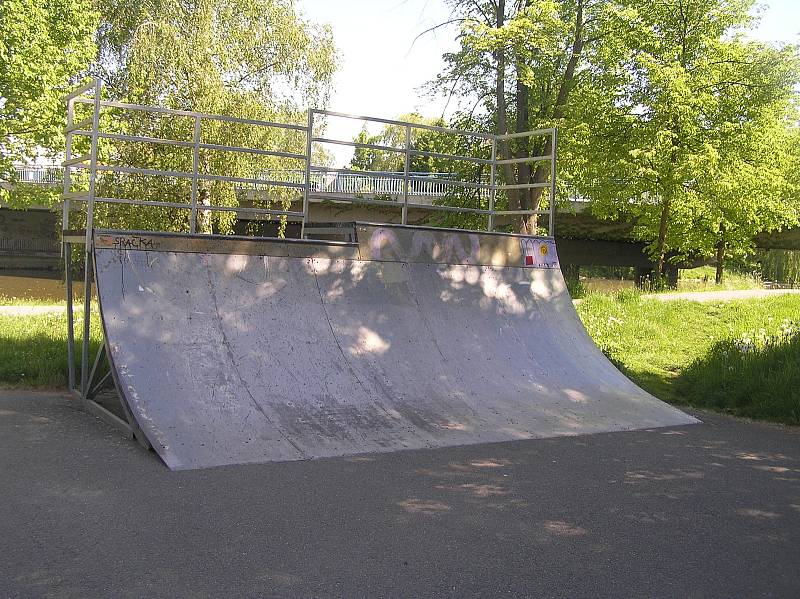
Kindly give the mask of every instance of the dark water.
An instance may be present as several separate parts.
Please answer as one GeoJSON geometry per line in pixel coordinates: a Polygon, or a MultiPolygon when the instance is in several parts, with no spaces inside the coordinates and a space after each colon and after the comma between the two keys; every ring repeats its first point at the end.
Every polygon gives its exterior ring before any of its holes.
{"type": "MultiPolygon", "coordinates": [[[[58,303],[66,301],[66,291],[64,283],[59,280],[9,276],[0,276],[0,296],[30,300],[58,303]]],[[[83,292],[83,284],[77,282],[72,285],[75,298],[81,297],[83,292]]]]}

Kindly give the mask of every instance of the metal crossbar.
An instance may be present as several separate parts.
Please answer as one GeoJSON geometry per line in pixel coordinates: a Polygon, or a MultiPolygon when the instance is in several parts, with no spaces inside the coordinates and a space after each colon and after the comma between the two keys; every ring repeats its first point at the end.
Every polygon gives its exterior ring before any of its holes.
{"type": "Polygon", "coordinates": [[[154,209],[174,209],[189,212],[189,234],[198,234],[198,222],[214,212],[300,222],[301,237],[305,237],[311,200],[401,209],[401,223],[408,224],[409,210],[487,216],[489,232],[495,229],[497,217],[549,216],[549,234],[553,235],[556,183],[556,130],[552,128],[502,135],[316,109],[309,109],[306,124],[286,123],[102,100],[102,82],[95,80],[64,97],[67,107],[63,169],[62,222],[67,291],[69,385],[89,403],[92,386],[89,353],[92,259],[91,247],[95,204],[139,206],[154,209]],[[136,199],[113,196],[98,186],[98,178],[111,174],[126,177],[156,177],[188,181],[191,187],[185,199],[136,199]],[[273,148],[215,143],[203,139],[203,125],[208,122],[248,125],[264,135],[273,130],[297,132],[305,148],[273,148]],[[85,217],[84,246],[84,314],[80,381],[76,373],[75,338],[72,305],[72,244],[79,241],[74,233],[68,234],[73,203],[79,205],[85,217]],[[98,155],[101,140],[144,145],[150,155],[160,147],[165,153],[170,148],[191,154],[191,169],[148,168],[131,164],[117,164],[98,155]],[[368,172],[314,163],[316,148],[332,145],[386,152],[402,160],[402,172],[368,172]],[[269,193],[273,189],[282,189],[284,194],[295,192],[303,208],[292,207],[287,195],[282,209],[251,207],[238,201],[234,206],[215,205],[203,194],[200,184],[204,182],[231,183],[235,193],[269,193]],[[122,130],[107,130],[106,124],[126,112],[186,118],[189,139],[171,139],[122,130]],[[398,146],[339,139],[324,135],[319,125],[338,118],[399,127],[401,141],[398,146]],[[254,168],[252,173],[210,172],[204,160],[208,156],[253,156],[297,161],[297,168],[254,168]],[[437,152],[414,147],[414,133],[431,132],[462,139],[462,147],[482,146],[482,155],[437,152]],[[447,173],[424,173],[411,171],[413,159],[420,157],[447,161],[451,163],[476,165],[482,172],[473,180],[460,180],[447,173]],[[498,192],[548,189],[547,209],[498,209],[498,192]],[[500,166],[547,163],[551,164],[548,180],[502,181],[499,175],[500,166]],[[499,145],[527,143],[532,138],[539,138],[544,150],[527,157],[525,150],[512,158],[500,158],[499,145]],[[478,206],[419,201],[424,196],[459,198],[452,189],[469,190],[469,203],[480,202],[478,206]],[[90,106],[91,114],[87,119],[85,107],[76,120],[76,105],[90,106]]]}

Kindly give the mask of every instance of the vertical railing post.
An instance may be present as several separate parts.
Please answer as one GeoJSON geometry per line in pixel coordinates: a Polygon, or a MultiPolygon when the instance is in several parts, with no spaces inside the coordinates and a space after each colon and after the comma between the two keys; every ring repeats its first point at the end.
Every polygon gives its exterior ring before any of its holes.
{"type": "Polygon", "coordinates": [[[409,178],[410,172],[411,144],[411,126],[407,124],[405,127],[405,141],[404,164],[403,191],[402,225],[406,225],[408,221],[408,210],[409,188],[410,182],[409,178]]]}
{"type": "Polygon", "coordinates": [[[81,393],[85,400],[87,394],[90,333],[91,309],[92,262],[93,230],[93,214],[96,185],[99,121],[101,102],[101,92],[102,86],[101,81],[97,79],[94,86],[94,96],[92,124],[89,177],[89,188],[87,202],[85,240],[84,269],[84,314],[82,348],[81,381],[81,393]]]}
{"type": "Polygon", "coordinates": [[[551,142],[552,147],[551,154],[551,181],[549,219],[549,235],[554,238],[554,222],[556,206],[556,170],[557,148],[557,129],[553,127],[551,142]]]}
{"type": "Polygon", "coordinates": [[[66,304],[67,316],[67,346],[68,368],[68,382],[69,390],[73,391],[76,385],[75,368],[74,331],[73,292],[72,261],[72,244],[68,242],[63,244],[65,267],[65,281],[67,305],[66,304]]]}
{"type": "Polygon", "coordinates": [[[309,215],[309,199],[311,188],[311,160],[314,118],[314,109],[309,107],[308,114],[307,129],[306,150],[305,159],[306,163],[305,176],[305,183],[303,197],[303,215],[301,225],[300,239],[305,238],[305,228],[309,215]]]}
{"type": "Polygon", "coordinates": [[[193,162],[191,188],[191,201],[190,224],[190,234],[195,234],[197,226],[197,202],[198,184],[199,162],[199,154],[201,135],[201,120],[199,116],[195,116],[194,124],[193,147],[193,162]]]}
{"type": "Polygon", "coordinates": [[[74,319],[73,308],[72,271],[72,243],[63,242],[64,233],[69,229],[69,223],[71,207],[69,196],[71,189],[71,167],[68,162],[72,159],[72,143],[74,120],[74,99],[70,98],[67,102],[67,114],[65,134],[65,165],[63,177],[62,214],[62,251],[64,256],[67,312],[67,347],[68,369],[68,384],[71,392],[75,387],[74,319]]]}
{"type": "Polygon", "coordinates": [[[488,231],[493,231],[494,227],[495,207],[496,175],[496,160],[497,136],[492,136],[491,153],[490,176],[489,203],[488,231]]]}

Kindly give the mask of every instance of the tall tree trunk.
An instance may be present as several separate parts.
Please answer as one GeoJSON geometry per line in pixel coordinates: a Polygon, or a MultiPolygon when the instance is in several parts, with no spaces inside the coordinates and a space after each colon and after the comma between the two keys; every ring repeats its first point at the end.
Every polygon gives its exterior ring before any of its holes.
{"type": "Polygon", "coordinates": [[[722,284],[724,272],[725,256],[727,244],[724,236],[725,232],[724,224],[720,224],[719,230],[720,236],[716,248],[716,264],[715,283],[718,285],[722,284]]]}
{"type": "MultiPolygon", "coordinates": [[[[569,59],[560,83],[551,114],[553,121],[565,117],[570,92],[574,84],[576,70],[586,42],[583,37],[584,31],[584,0],[579,0],[577,4],[574,32],[569,59]]],[[[535,167],[530,181],[539,184],[545,183],[550,178],[550,164],[546,162],[538,162],[535,167]]],[[[535,210],[539,208],[544,188],[535,188],[530,191],[530,208],[535,210]]],[[[542,151],[542,155],[550,154],[553,149],[551,140],[547,138],[542,151]]]]}
{"type": "MultiPolygon", "coordinates": [[[[496,74],[495,91],[497,111],[497,135],[504,135],[508,133],[507,112],[507,106],[505,93],[506,58],[504,49],[500,49],[493,52],[496,64],[496,74]]],[[[505,20],[505,0],[498,0],[496,7],[495,24],[497,28],[503,27],[505,20]]],[[[506,141],[501,141],[497,149],[502,159],[507,160],[512,158],[510,144],[506,141]]],[[[509,184],[514,183],[514,172],[511,164],[503,164],[502,168],[505,181],[509,184]]],[[[519,209],[519,200],[518,195],[509,192],[510,209],[515,210],[519,209]]]]}
{"type": "Polygon", "coordinates": [[[655,275],[659,285],[664,273],[666,237],[670,213],[670,199],[664,199],[661,212],[659,226],[659,231],[657,241],[657,258],[655,275]]]}

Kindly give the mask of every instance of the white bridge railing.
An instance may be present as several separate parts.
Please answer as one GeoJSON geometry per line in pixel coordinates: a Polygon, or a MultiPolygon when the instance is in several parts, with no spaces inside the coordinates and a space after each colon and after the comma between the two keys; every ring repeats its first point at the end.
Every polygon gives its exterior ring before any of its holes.
{"type": "MultiPolygon", "coordinates": [[[[311,189],[315,191],[327,191],[332,193],[353,194],[387,195],[396,196],[403,195],[402,172],[392,171],[368,171],[346,174],[311,171],[311,189]]],[[[409,173],[416,178],[410,185],[409,195],[436,198],[442,198],[452,191],[446,182],[455,176],[448,173],[413,172],[409,173]]],[[[16,165],[16,182],[20,183],[53,185],[63,183],[64,168],[59,165],[16,165]]],[[[303,170],[286,170],[267,171],[254,178],[290,182],[303,183],[305,175],[303,170]]],[[[235,187],[244,190],[254,187],[239,182],[235,187]]]]}

